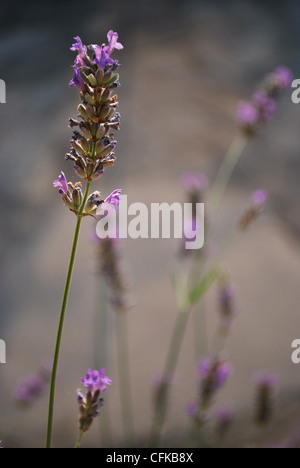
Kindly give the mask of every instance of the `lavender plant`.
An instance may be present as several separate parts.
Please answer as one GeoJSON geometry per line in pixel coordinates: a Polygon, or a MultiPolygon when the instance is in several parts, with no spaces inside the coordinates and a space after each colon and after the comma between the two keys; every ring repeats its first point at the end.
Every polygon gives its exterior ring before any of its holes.
{"type": "Polygon", "coordinates": [[[77,400],[79,407],[80,414],[79,423],[79,436],[75,446],[75,448],[79,448],[83,437],[84,433],[88,431],[93,423],[94,419],[100,414],[100,408],[104,405],[104,400],[101,396],[102,392],[107,392],[107,386],[111,385],[112,381],[105,374],[107,369],[101,369],[100,371],[88,369],[87,372],[86,377],[82,378],[81,381],[87,389],[85,397],[81,390],[78,390],[77,395],[77,400]]]}
{"type": "MultiPolygon", "coordinates": [[[[237,121],[239,130],[224,158],[210,192],[208,199],[208,208],[210,215],[209,225],[206,229],[206,236],[211,236],[215,228],[215,219],[221,203],[232,175],[249,141],[274,117],[276,106],[276,100],[282,91],[286,89],[291,85],[293,78],[291,71],[285,67],[279,67],[275,72],[267,76],[252,97],[251,101],[243,102],[239,104],[237,112],[237,121]]],[[[179,273],[180,280],[175,281],[175,292],[179,308],[179,312],[175,322],[166,360],[164,371],[165,375],[173,376],[175,371],[189,318],[194,307],[203,297],[214,282],[224,275],[217,263],[207,270],[205,259],[195,256],[189,270],[184,269],[183,274],[179,273]],[[200,261],[200,268],[195,268],[195,263],[200,261]],[[192,281],[182,277],[187,275],[189,279],[192,274],[192,281]]],[[[167,414],[170,385],[165,385],[164,389],[156,403],[150,438],[150,446],[155,447],[159,446],[167,414]]],[[[250,207],[239,222],[240,231],[246,230],[259,214],[266,200],[266,191],[256,191],[250,207]]],[[[196,340],[201,338],[196,333],[196,340]]],[[[195,185],[193,178],[191,186],[195,185]]]]}
{"type": "Polygon", "coordinates": [[[99,191],[90,192],[91,184],[102,176],[106,167],[113,166],[116,158],[114,152],[117,143],[114,137],[114,131],[119,129],[120,121],[120,114],[116,111],[118,100],[115,90],[119,85],[119,76],[117,72],[120,63],[111,56],[115,49],[120,50],[124,48],[118,41],[118,34],[110,30],[107,35],[108,45],[93,45],[85,46],[79,37],[75,37],[75,42],[70,49],[77,53],[74,64],[74,76],[70,83],[71,87],[76,87],[80,92],[80,103],[77,108],[79,114],[77,119],[70,119],[70,126],[73,130],[73,136],[71,140],[71,150],[65,157],[72,162],[75,173],[85,182],[84,190],[81,181],[74,183],[68,182],[63,172],[53,184],[58,189],[64,203],[69,210],[74,213],[77,219],[62,303],[55,349],[50,389],[46,447],[51,449],[57,371],[65,317],[73,272],[82,219],[87,216],[95,217],[98,208],[104,204],[115,206],[119,203],[120,190],[113,191],[111,195],[104,199],[99,191]]]}

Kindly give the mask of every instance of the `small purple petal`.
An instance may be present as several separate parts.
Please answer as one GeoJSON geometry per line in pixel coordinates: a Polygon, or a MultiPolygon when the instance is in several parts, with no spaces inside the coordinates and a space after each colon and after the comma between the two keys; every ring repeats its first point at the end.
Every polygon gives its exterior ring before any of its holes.
{"type": "Polygon", "coordinates": [[[213,366],[213,362],[210,358],[206,358],[201,361],[198,366],[198,372],[199,376],[203,379],[206,379],[209,375],[211,371],[213,366]]]}
{"type": "Polygon", "coordinates": [[[276,386],[278,382],[278,378],[277,374],[271,373],[261,372],[257,374],[256,374],[254,378],[254,383],[259,387],[263,387],[272,390],[276,386]]]}
{"type": "Polygon", "coordinates": [[[233,370],[232,366],[228,363],[221,363],[218,368],[216,373],[215,384],[217,389],[218,389],[222,388],[227,381],[231,374],[232,374],[233,370]]]}
{"type": "Polygon", "coordinates": [[[198,408],[196,403],[191,403],[187,405],[186,410],[186,414],[191,417],[192,417],[196,416],[198,412],[198,408]]]}
{"type": "Polygon", "coordinates": [[[290,69],[284,66],[280,66],[275,72],[275,77],[278,85],[281,89],[285,89],[292,85],[293,79],[293,74],[290,69]]]}
{"type": "Polygon", "coordinates": [[[88,369],[87,372],[86,377],[81,379],[81,381],[88,390],[92,392],[92,391],[99,390],[102,392],[106,392],[108,387],[106,386],[111,385],[112,381],[105,375],[106,369],[101,369],[100,371],[88,369]]]}
{"type": "Polygon", "coordinates": [[[198,172],[200,173],[187,173],[183,174],[182,179],[182,184],[184,188],[188,191],[203,191],[207,189],[209,184],[207,176],[205,174],[198,172]]]}
{"type": "Polygon", "coordinates": [[[114,32],[111,30],[110,30],[107,35],[108,42],[108,46],[109,56],[114,50],[115,49],[121,50],[124,48],[122,44],[118,42],[118,33],[114,32]]]}
{"type": "Polygon", "coordinates": [[[79,56],[84,57],[87,51],[87,47],[84,45],[83,44],[81,38],[78,36],[77,36],[73,38],[77,41],[71,46],[70,50],[73,51],[77,51],[79,55],[79,56]]]}
{"type": "Polygon", "coordinates": [[[58,187],[59,189],[59,193],[62,195],[66,195],[68,192],[68,187],[67,180],[64,173],[62,171],[60,175],[57,181],[56,179],[53,183],[53,187],[58,187]]]}
{"type": "Polygon", "coordinates": [[[72,80],[70,81],[69,86],[71,87],[75,86],[81,90],[83,91],[85,88],[85,84],[80,72],[79,68],[75,65],[73,66],[74,72],[74,76],[72,80]]]}
{"type": "Polygon", "coordinates": [[[109,204],[114,206],[118,206],[120,202],[120,195],[122,191],[123,190],[118,189],[116,190],[114,190],[104,201],[105,204],[109,204]]]}
{"type": "Polygon", "coordinates": [[[249,102],[244,101],[239,104],[237,111],[237,117],[238,123],[244,126],[248,126],[252,127],[256,125],[258,123],[259,119],[259,112],[255,105],[250,102],[249,102]]]}
{"type": "Polygon", "coordinates": [[[261,114],[262,118],[266,121],[269,121],[273,119],[275,112],[276,108],[276,104],[275,100],[267,96],[264,92],[260,91],[259,91],[254,94],[253,99],[254,104],[258,107],[262,115],[261,114]]]}
{"type": "Polygon", "coordinates": [[[265,190],[258,190],[256,191],[255,191],[252,197],[252,202],[256,205],[261,205],[261,206],[265,204],[267,200],[267,191],[265,190]]]}

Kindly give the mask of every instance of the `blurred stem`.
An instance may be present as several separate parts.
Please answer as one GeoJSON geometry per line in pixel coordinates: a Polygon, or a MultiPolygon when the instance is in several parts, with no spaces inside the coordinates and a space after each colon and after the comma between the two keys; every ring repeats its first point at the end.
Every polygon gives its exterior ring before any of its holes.
{"type": "Polygon", "coordinates": [[[201,301],[201,303],[197,304],[193,314],[194,330],[194,339],[195,343],[194,344],[195,359],[196,365],[201,358],[207,353],[208,343],[208,331],[207,316],[207,312],[204,301],[201,301]]]}
{"type": "MultiPolygon", "coordinates": [[[[95,368],[100,368],[104,367],[111,369],[109,363],[111,354],[109,350],[109,346],[111,342],[109,338],[110,333],[109,326],[109,320],[110,314],[108,308],[107,290],[104,278],[100,277],[99,280],[97,290],[97,298],[96,302],[97,306],[97,310],[95,314],[94,339],[94,354],[95,368]],[[98,307],[99,303],[101,306],[99,311],[98,307]]],[[[113,447],[113,439],[110,412],[110,404],[105,397],[105,406],[101,412],[99,422],[101,442],[101,446],[107,448],[113,447]]]]}
{"type": "Polygon", "coordinates": [[[134,446],[135,440],[135,434],[133,417],[132,394],[131,388],[130,369],[129,349],[128,338],[128,331],[127,314],[126,310],[121,309],[116,311],[117,358],[118,366],[119,382],[121,406],[123,426],[124,436],[127,446],[130,447],[134,446]]]}
{"type": "MultiPolygon", "coordinates": [[[[225,155],[222,162],[209,196],[208,202],[213,216],[217,214],[220,208],[221,203],[229,183],[235,169],[249,140],[247,136],[240,131],[234,138],[225,155]]],[[[196,360],[200,358],[202,351],[207,349],[207,322],[206,311],[201,308],[195,310],[194,317],[195,330],[194,332],[196,360]]],[[[195,263],[199,265],[200,275],[205,267],[205,260],[202,255],[195,263]]],[[[206,236],[211,234],[211,227],[207,227],[206,236]]],[[[194,275],[194,269],[191,274],[194,275]]]]}
{"type": "Polygon", "coordinates": [[[152,427],[150,437],[150,448],[155,448],[159,446],[167,413],[167,407],[170,390],[170,386],[172,382],[177,364],[183,340],[187,325],[190,312],[189,310],[181,310],[177,316],[166,361],[164,372],[164,376],[167,380],[167,383],[161,387],[158,399],[157,399],[152,427]]]}
{"type": "Polygon", "coordinates": [[[82,432],[81,430],[77,441],[74,448],[76,449],[80,448],[82,440],[84,434],[83,430],[82,432]]]}
{"type": "Polygon", "coordinates": [[[89,193],[90,186],[90,182],[87,183],[82,203],[77,216],[77,220],[71,252],[68,270],[66,280],[63,297],[60,316],[55,349],[54,356],[53,365],[50,388],[49,406],[47,430],[46,448],[51,448],[52,442],[53,421],[54,411],[55,397],[57,374],[62,338],[65,318],[67,306],[71,283],[74,267],[80,231],[84,210],[89,193]]]}
{"type": "Polygon", "coordinates": [[[223,198],[232,175],[250,138],[240,132],[239,132],[233,140],[226,153],[217,175],[217,176],[211,190],[209,198],[209,205],[211,208],[213,214],[215,214],[219,209],[223,198]]]}

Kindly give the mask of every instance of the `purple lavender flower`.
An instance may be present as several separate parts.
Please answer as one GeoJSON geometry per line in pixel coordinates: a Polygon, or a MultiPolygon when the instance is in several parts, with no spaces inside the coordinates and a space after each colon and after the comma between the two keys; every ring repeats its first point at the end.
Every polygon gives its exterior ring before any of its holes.
{"type": "Polygon", "coordinates": [[[237,314],[236,306],[235,301],[235,291],[229,282],[229,278],[225,275],[223,279],[222,278],[220,282],[219,297],[220,308],[221,324],[221,332],[226,334],[228,333],[237,314]]]}
{"type": "Polygon", "coordinates": [[[250,207],[249,207],[239,221],[239,228],[243,231],[244,231],[249,228],[251,224],[255,221],[262,211],[262,209],[267,200],[267,193],[265,190],[261,189],[256,191],[255,191],[253,195],[252,195],[250,207]]]}
{"type": "Polygon", "coordinates": [[[33,374],[21,381],[15,390],[14,393],[15,400],[19,403],[26,405],[30,405],[36,401],[45,391],[47,387],[45,380],[41,377],[37,375],[33,374]]]}
{"type": "Polygon", "coordinates": [[[69,86],[71,87],[75,86],[82,91],[85,89],[85,84],[80,72],[79,68],[75,65],[73,66],[74,72],[74,76],[72,80],[70,81],[69,86]]]}
{"type": "Polygon", "coordinates": [[[120,202],[120,195],[122,191],[123,190],[118,189],[116,190],[115,190],[104,200],[104,204],[106,203],[115,207],[116,206],[118,206],[120,202]]]}
{"type": "Polygon", "coordinates": [[[257,107],[260,113],[261,117],[263,121],[267,122],[273,119],[275,114],[276,107],[276,103],[274,99],[269,97],[266,93],[262,91],[259,91],[254,94],[253,98],[253,102],[257,107]]]}
{"type": "Polygon", "coordinates": [[[210,357],[202,360],[199,364],[198,369],[198,373],[201,379],[204,380],[211,378],[213,379],[214,385],[216,389],[220,389],[226,382],[232,373],[232,367],[229,363],[217,361],[213,361],[210,357]]]}
{"type": "Polygon", "coordinates": [[[242,127],[251,129],[255,127],[258,124],[259,120],[259,112],[257,108],[253,103],[245,101],[244,101],[239,104],[237,111],[237,120],[238,122],[242,127]]]}
{"type": "Polygon", "coordinates": [[[84,385],[90,392],[98,390],[101,392],[106,392],[108,387],[106,386],[111,385],[112,381],[105,375],[106,369],[100,369],[100,371],[88,369],[87,372],[86,377],[82,378],[81,381],[84,385]]]}
{"type": "Polygon", "coordinates": [[[234,412],[231,408],[225,407],[221,407],[215,414],[215,419],[216,423],[215,428],[215,434],[217,438],[218,441],[220,441],[224,438],[228,431],[231,425],[234,418],[234,412]]]}
{"type": "Polygon", "coordinates": [[[254,382],[257,387],[262,387],[271,390],[273,390],[276,386],[278,382],[278,378],[277,374],[271,373],[261,372],[256,374],[254,378],[254,382]]]}
{"type": "Polygon", "coordinates": [[[279,92],[287,88],[291,85],[293,78],[291,71],[285,67],[279,67],[273,74],[268,75],[257,92],[253,96],[251,102],[246,102],[244,101],[239,104],[237,112],[237,119],[238,123],[244,132],[249,136],[253,135],[259,128],[274,118],[276,106],[275,98],[278,96],[279,92]]]}
{"type": "Polygon", "coordinates": [[[206,358],[199,363],[198,369],[198,373],[201,380],[201,402],[203,407],[208,407],[211,403],[216,392],[220,390],[225,384],[232,373],[233,369],[229,363],[218,360],[213,360],[209,358],[206,358]]]}
{"type": "Polygon", "coordinates": [[[78,53],[78,55],[75,62],[77,64],[81,64],[79,65],[84,66],[84,60],[83,60],[86,55],[87,51],[87,47],[84,45],[83,44],[79,36],[77,36],[73,38],[77,41],[71,46],[70,50],[73,51],[77,51],[78,53]]]}
{"type": "Polygon", "coordinates": [[[183,174],[181,181],[184,188],[186,190],[190,192],[199,191],[205,191],[208,187],[209,184],[207,176],[203,173],[199,172],[197,173],[187,173],[183,174]]]}
{"type": "Polygon", "coordinates": [[[56,180],[53,182],[53,186],[59,188],[59,192],[63,197],[63,195],[67,195],[68,191],[68,185],[66,177],[64,173],[62,171],[60,175],[58,178],[58,180],[56,180]]]}
{"type": "Polygon", "coordinates": [[[284,66],[282,66],[277,68],[274,75],[278,86],[281,89],[285,89],[291,86],[291,85],[293,81],[293,74],[290,69],[284,66]]]}
{"type": "Polygon", "coordinates": [[[108,54],[111,55],[114,50],[114,49],[121,50],[124,48],[122,44],[118,42],[118,33],[114,32],[111,29],[107,34],[108,43],[107,50],[108,54]]]}
{"type": "Polygon", "coordinates": [[[198,411],[198,407],[196,403],[189,403],[186,408],[186,414],[191,417],[193,418],[197,416],[198,411]]]}
{"type": "Polygon", "coordinates": [[[105,375],[106,369],[101,369],[100,371],[88,369],[87,373],[85,378],[81,379],[81,381],[87,389],[86,397],[79,389],[77,395],[77,401],[79,406],[80,412],[79,427],[80,431],[84,432],[88,431],[92,424],[95,417],[97,417],[100,413],[100,409],[103,405],[103,398],[101,398],[101,392],[105,392],[107,389],[107,385],[111,385],[112,381],[105,375]]]}
{"type": "Polygon", "coordinates": [[[256,375],[254,379],[256,390],[256,397],[255,420],[256,424],[264,425],[269,423],[272,417],[273,411],[273,396],[275,387],[278,381],[278,378],[276,374],[261,372],[256,375]]]}
{"type": "Polygon", "coordinates": [[[116,62],[109,56],[113,53],[114,49],[118,49],[119,50],[123,49],[123,45],[118,42],[118,34],[110,30],[107,35],[108,41],[108,46],[101,47],[97,45],[93,46],[95,55],[94,63],[100,68],[104,70],[107,65],[112,65],[116,62]]]}
{"type": "Polygon", "coordinates": [[[263,189],[261,189],[256,191],[255,191],[252,197],[252,201],[254,204],[255,205],[262,206],[266,203],[268,196],[267,191],[263,189]]]}

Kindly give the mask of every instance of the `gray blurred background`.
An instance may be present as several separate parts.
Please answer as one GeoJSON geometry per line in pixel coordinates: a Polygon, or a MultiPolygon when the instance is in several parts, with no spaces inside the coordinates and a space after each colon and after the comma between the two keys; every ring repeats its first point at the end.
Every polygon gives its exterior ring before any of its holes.
{"type": "MultiPolygon", "coordinates": [[[[78,92],[68,88],[74,55],[68,50],[76,34],[87,44],[105,42],[108,29],[116,30],[125,48],[118,56],[122,64],[119,96],[122,127],[118,135],[117,165],[107,170],[97,187],[105,194],[122,187],[131,202],[184,201],[180,178],[183,171],[203,171],[213,178],[224,153],[235,133],[235,110],[239,99],[247,99],[264,76],[279,65],[287,65],[300,78],[300,5],[298,1],[265,1],[167,0],[61,1],[54,7],[53,2],[29,0],[25,2],[2,2],[0,12],[0,76],[7,84],[7,104],[0,104],[1,216],[0,242],[1,268],[0,299],[0,338],[7,342],[7,364],[0,367],[0,438],[12,447],[43,447],[47,412],[47,396],[25,413],[13,408],[12,390],[20,378],[37,369],[42,361],[52,355],[62,292],[75,219],[63,206],[51,183],[62,169],[73,182],[77,179],[64,155],[69,149],[68,117],[76,117],[78,92]]],[[[264,368],[281,374],[276,417],[268,438],[268,442],[278,442],[300,422],[300,367],[291,364],[291,342],[300,336],[299,293],[300,175],[299,132],[300,106],[293,105],[289,93],[281,100],[275,119],[263,133],[249,145],[236,171],[221,213],[220,232],[228,227],[228,219],[236,220],[254,189],[265,187],[270,196],[265,216],[225,259],[237,288],[241,312],[227,350],[235,367],[234,377],[221,397],[221,402],[235,406],[245,424],[251,420],[253,392],[250,383],[254,370],[264,368]]],[[[152,377],[161,371],[177,309],[167,271],[174,254],[174,243],[165,241],[139,241],[126,241],[124,251],[137,304],[129,316],[135,415],[141,445],[145,442],[151,419],[152,377]]],[[[116,446],[122,445],[117,379],[114,363],[94,362],[94,319],[102,304],[94,275],[95,259],[89,236],[93,223],[87,220],[83,229],[67,316],[58,386],[55,425],[55,446],[71,446],[77,434],[76,388],[87,367],[106,367],[114,382],[107,398],[111,407],[116,446]]],[[[168,446],[182,442],[188,422],[183,409],[197,393],[191,328],[182,352],[174,389],[167,435],[168,446]]],[[[206,300],[212,331],[215,323],[217,304],[215,288],[206,300]]],[[[85,442],[86,446],[100,446],[98,428],[96,423],[85,442]]],[[[234,445],[240,443],[233,434],[234,445]]]]}

